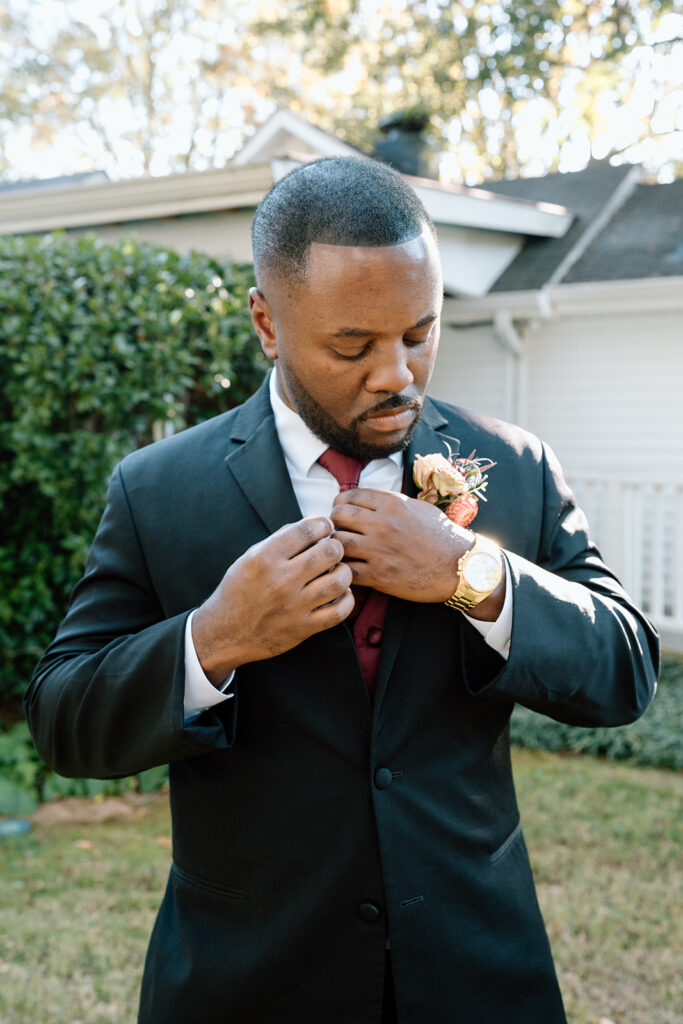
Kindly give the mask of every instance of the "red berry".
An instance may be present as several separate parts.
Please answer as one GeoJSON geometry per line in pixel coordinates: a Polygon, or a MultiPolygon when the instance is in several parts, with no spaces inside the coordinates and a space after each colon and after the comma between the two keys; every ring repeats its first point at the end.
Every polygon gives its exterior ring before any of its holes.
{"type": "Polygon", "coordinates": [[[473,520],[477,514],[478,510],[478,500],[469,494],[465,494],[458,497],[453,501],[444,509],[445,513],[453,522],[462,527],[467,527],[473,520]]]}

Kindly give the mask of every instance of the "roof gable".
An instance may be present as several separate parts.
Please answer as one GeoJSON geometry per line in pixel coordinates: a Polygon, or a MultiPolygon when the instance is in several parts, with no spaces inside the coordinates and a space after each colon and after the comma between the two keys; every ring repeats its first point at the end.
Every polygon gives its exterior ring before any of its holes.
{"type": "Polygon", "coordinates": [[[232,164],[238,166],[254,163],[262,163],[279,158],[307,159],[331,156],[356,156],[360,154],[356,149],[335,136],[316,127],[297,115],[285,109],[280,109],[258,128],[254,134],[233,159],[232,164]]]}
{"type": "Polygon", "coordinates": [[[491,291],[496,292],[535,290],[564,279],[572,261],[579,258],[583,247],[589,244],[593,233],[627,198],[635,186],[639,170],[629,165],[614,167],[608,164],[595,163],[578,172],[557,173],[538,178],[524,178],[485,183],[487,189],[498,194],[561,204],[573,211],[575,218],[569,230],[560,238],[530,238],[520,253],[496,282],[491,291]]]}

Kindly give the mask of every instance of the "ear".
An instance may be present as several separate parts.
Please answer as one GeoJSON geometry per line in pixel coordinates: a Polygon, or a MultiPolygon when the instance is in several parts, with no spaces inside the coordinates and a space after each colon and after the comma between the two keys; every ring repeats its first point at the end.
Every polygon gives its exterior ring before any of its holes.
{"type": "Polygon", "coordinates": [[[269,306],[262,292],[256,286],[249,289],[249,301],[252,323],[260,341],[263,352],[269,358],[273,360],[277,359],[277,344],[275,323],[269,306]]]}

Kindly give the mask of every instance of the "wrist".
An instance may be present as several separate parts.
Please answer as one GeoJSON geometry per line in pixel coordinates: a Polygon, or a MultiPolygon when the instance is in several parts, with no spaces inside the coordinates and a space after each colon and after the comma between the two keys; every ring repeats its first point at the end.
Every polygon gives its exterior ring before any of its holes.
{"type": "Polygon", "coordinates": [[[506,591],[506,577],[504,571],[501,581],[496,589],[478,605],[466,613],[469,617],[485,622],[495,622],[501,615],[505,601],[506,591]]]}
{"type": "Polygon", "coordinates": [[[236,646],[226,643],[222,635],[218,633],[212,620],[211,611],[204,605],[197,609],[194,614],[191,626],[192,640],[199,663],[207,679],[216,687],[220,687],[225,679],[248,659],[241,657],[236,646]]]}
{"type": "Polygon", "coordinates": [[[502,609],[505,595],[505,578],[500,548],[490,539],[478,534],[473,534],[473,542],[458,559],[457,572],[457,583],[452,595],[444,602],[450,607],[478,619],[493,621],[502,609]]]}

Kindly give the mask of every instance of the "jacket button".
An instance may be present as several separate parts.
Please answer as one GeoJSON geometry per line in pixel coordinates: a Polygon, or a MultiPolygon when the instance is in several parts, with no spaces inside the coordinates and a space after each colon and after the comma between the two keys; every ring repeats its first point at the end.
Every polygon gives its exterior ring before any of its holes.
{"type": "Polygon", "coordinates": [[[376,772],[374,778],[375,786],[379,789],[384,789],[389,787],[392,782],[392,773],[390,769],[386,768],[379,768],[376,772]]]}
{"type": "Polygon", "coordinates": [[[381,918],[381,911],[375,904],[368,902],[364,902],[359,905],[358,910],[359,917],[366,923],[376,923],[381,918]]]}

